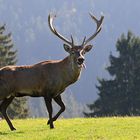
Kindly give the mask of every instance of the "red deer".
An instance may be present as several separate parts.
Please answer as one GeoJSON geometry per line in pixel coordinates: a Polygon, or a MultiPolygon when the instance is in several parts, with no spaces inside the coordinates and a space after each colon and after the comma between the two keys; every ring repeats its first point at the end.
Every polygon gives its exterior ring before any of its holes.
{"type": "Polygon", "coordinates": [[[102,15],[99,21],[95,16],[94,16],[90,14],[91,18],[96,22],[97,26],[95,33],[87,39],[84,36],[84,39],[81,45],[75,45],[74,42],[72,35],[71,37],[71,41],[62,36],[61,34],[57,32],[53,25],[53,20],[55,16],[49,15],[48,18],[48,22],[50,30],[57,36],[66,43],[64,46],[65,51],[69,53],[67,57],[62,60],[54,60],[44,61],[33,65],[21,66],[6,66],[0,69],[0,102],[1,102],[0,106],[0,110],[2,114],[7,122],[11,130],[16,130],[12,124],[8,116],[7,115],[6,110],[9,105],[15,97],[31,96],[32,97],[44,97],[45,103],[48,111],[49,117],[48,123],[46,123],[50,125],[50,128],[54,128],[53,122],[56,121],[56,120],[65,109],[65,106],[61,98],[61,93],[70,85],[76,82],[78,79],[80,75],[81,71],[84,66],[84,57],[85,53],[90,51],[92,47],[92,45],[87,45],[90,41],[96,37],[96,36],[101,30],[104,17],[102,15]],[[52,116],[52,98],[61,108],[58,112],[53,118],[52,116]]]}

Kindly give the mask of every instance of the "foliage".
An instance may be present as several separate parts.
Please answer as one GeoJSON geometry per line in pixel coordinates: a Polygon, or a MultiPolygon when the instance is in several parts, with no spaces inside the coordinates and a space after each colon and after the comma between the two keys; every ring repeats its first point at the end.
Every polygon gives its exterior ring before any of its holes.
{"type": "Polygon", "coordinates": [[[21,97],[23,98],[15,98],[8,108],[7,110],[8,114],[10,117],[10,118],[14,119],[12,118],[27,118],[28,117],[30,112],[29,111],[28,107],[27,98],[25,97],[21,97]]]}
{"type": "Polygon", "coordinates": [[[96,86],[99,92],[99,94],[98,92],[99,98],[92,104],[88,105],[88,106],[91,111],[91,113],[85,113],[86,116],[110,116],[119,115],[123,116],[128,115],[128,116],[133,115],[140,115],[140,63],[140,38],[135,36],[130,32],[129,31],[126,37],[124,34],[118,40],[116,44],[116,48],[118,52],[119,55],[117,57],[110,54],[110,65],[106,69],[112,77],[110,80],[102,79],[98,79],[99,83],[100,84],[96,86]]]}
{"type": "MultiPolygon", "coordinates": [[[[17,54],[17,50],[15,50],[12,40],[11,33],[6,34],[4,33],[5,31],[5,25],[1,26],[0,27],[0,67],[2,67],[8,65],[12,65],[16,64],[17,60],[16,58],[17,54]]],[[[15,98],[12,103],[9,107],[8,109],[8,113],[11,118],[25,118],[28,114],[26,99],[26,98],[19,99],[15,98]]]]}
{"type": "Polygon", "coordinates": [[[8,65],[13,65],[17,62],[16,58],[16,54],[17,52],[18,51],[14,50],[13,49],[14,46],[12,42],[11,33],[5,35],[4,33],[5,29],[5,25],[3,26],[1,26],[0,29],[0,67],[2,67],[8,65]]]}
{"type": "Polygon", "coordinates": [[[139,140],[140,138],[140,131],[139,133],[140,127],[140,118],[138,117],[115,117],[111,118],[92,118],[84,119],[86,118],[68,119],[60,119],[55,122],[56,129],[50,130],[46,123],[46,119],[37,119],[13,120],[13,122],[17,130],[13,132],[10,131],[5,121],[1,121],[0,124],[1,125],[0,130],[0,139],[9,140],[61,140],[139,140]]]}

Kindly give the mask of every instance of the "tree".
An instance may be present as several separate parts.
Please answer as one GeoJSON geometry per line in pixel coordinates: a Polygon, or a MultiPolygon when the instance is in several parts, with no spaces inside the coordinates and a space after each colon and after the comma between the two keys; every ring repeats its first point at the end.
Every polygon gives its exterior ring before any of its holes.
{"type": "Polygon", "coordinates": [[[96,86],[99,92],[99,94],[98,92],[99,98],[92,104],[87,105],[91,112],[87,113],[83,113],[87,116],[110,116],[119,115],[123,116],[128,115],[128,116],[133,115],[140,115],[140,38],[135,36],[129,31],[126,37],[123,33],[121,36],[118,40],[116,44],[116,48],[118,52],[119,56],[113,56],[111,53],[109,58],[110,62],[110,65],[106,69],[112,77],[110,80],[102,79],[98,79],[99,83],[100,84],[96,86]]]}
{"type": "MultiPolygon", "coordinates": [[[[8,65],[12,65],[16,64],[17,60],[16,55],[17,57],[17,50],[15,49],[13,44],[12,41],[11,33],[6,34],[4,33],[5,31],[5,25],[1,26],[0,27],[0,67],[2,67],[8,65]]],[[[24,117],[28,116],[28,111],[27,100],[26,98],[18,99],[20,98],[15,98],[12,103],[8,108],[8,113],[11,118],[26,118],[24,117]]]]}

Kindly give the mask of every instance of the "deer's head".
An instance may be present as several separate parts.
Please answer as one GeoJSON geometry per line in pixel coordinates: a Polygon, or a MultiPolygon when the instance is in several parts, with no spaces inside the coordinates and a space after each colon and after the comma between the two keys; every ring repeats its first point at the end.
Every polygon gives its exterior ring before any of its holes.
{"type": "Polygon", "coordinates": [[[101,16],[100,20],[99,20],[94,16],[91,14],[90,13],[91,18],[96,22],[97,26],[95,33],[87,39],[86,38],[85,36],[81,45],[75,45],[72,35],[71,37],[71,41],[67,39],[59,33],[57,32],[52,23],[53,23],[53,20],[56,16],[57,15],[53,16],[49,15],[48,17],[48,21],[49,25],[51,31],[62,40],[65,42],[64,47],[65,51],[69,53],[70,55],[71,60],[75,66],[79,67],[80,69],[83,65],[84,67],[84,59],[85,61],[84,55],[92,49],[92,45],[88,44],[91,40],[95,38],[97,34],[101,31],[102,27],[102,23],[104,18],[104,16],[101,16]]]}

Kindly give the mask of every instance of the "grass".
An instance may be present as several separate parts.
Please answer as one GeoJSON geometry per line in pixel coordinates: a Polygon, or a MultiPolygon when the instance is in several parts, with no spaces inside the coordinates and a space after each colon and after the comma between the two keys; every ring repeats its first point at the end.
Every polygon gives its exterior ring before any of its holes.
{"type": "Polygon", "coordinates": [[[55,122],[55,129],[51,130],[50,131],[49,126],[46,125],[47,121],[46,119],[34,119],[18,120],[14,120],[12,121],[17,130],[12,132],[9,129],[5,121],[4,120],[0,121],[0,140],[140,140],[140,117],[113,117],[111,118],[91,118],[85,119],[87,118],[66,119],[60,119],[55,122]]]}

